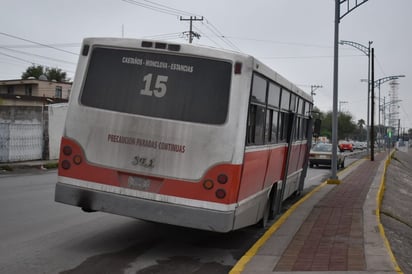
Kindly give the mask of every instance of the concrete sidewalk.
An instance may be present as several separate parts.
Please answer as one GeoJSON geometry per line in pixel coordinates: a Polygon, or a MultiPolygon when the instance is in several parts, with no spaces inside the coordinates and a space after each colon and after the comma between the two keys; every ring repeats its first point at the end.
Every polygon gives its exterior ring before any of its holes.
{"type": "Polygon", "coordinates": [[[230,272],[247,274],[258,273],[304,273],[309,271],[316,273],[397,273],[379,231],[375,211],[377,207],[377,194],[384,171],[384,164],[387,154],[381,153],[375,156],[375,161],[362,160],[346,169],[338,175],[342,183],[338,185],[329,185],[324,183],[306,196],[281,217],[241,259],[230,272]]]}

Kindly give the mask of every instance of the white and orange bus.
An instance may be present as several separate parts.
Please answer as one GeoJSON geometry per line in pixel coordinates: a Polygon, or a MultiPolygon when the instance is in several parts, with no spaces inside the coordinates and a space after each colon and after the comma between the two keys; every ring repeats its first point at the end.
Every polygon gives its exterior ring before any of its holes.
{"type": "Polygon", "coordinates": [[[292,194],[302,190],[307,167],[308,149],[310,141],[312,100],[310,96],[268,67],[249,55],[206,47],[135,39],[89,38],[84,40],[72,88],[61,145],[55,201],[77,206],[88,212],[101,211],[157,222],[220,232],[227,232],[260,222],[264,224],[279,211],[281,203],[292,194]]]}

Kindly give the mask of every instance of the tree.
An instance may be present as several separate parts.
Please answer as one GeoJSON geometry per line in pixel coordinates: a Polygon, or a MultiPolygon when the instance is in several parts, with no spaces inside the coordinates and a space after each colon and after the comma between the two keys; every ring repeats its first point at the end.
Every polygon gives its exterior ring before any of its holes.
{"type": "Polygon", "coordinates": [[[323,117],[323,119],[321,125],[321,136],[325,136],[329,139],[333,138],[332,137],[332,112],[328,112],[328,113],[322,115],[323,117]]]}
{"type": "Polygon", "coordinates": [[[364,128],[364,127],[366,124],[364,120],[365,119],[359,119],[357,125],[358,129],[358,133],[357,134],[356,139],[361,141],[367,139],[367,134],[365,129],[364,128]]]}
{"type": "Polygon", "coordinates": [[[55,80],[58,82],[65,82],[69,79],[66,78],[67,76],[66,72],[63,72],[61,69],[57,68],[47,68],[46,71],[46,75],[47,79],[51,81],[51,80],[55,80]]]}
{"type": "Polygon", "coordinates": [[[40,79],[40,76],[43,75],[50,81],[54,80],[58,82],[66,82],[70,80],[67,77],[67,73],[58,68],[45,68],[41,65],[37,65],[37,66],[33,64],[33,65],[27,68],[25,72],[23,72],[21,78],[24,79],[28,79],[29,77],[33,77],[36,79],[40,79]]]}
{"type": "Polygon", "coordinates": [[[357,127],[358,125],[358,129],[362,130],[365,125],[365,121],[363,119],[359,119],[361,120],[358,120],[357,127]]]}
{"type": "Polygon", "coordinates": [[[24,79],[28,79],[29,77],[33,77],[37,79],[42,75],[44,75],[44,70],[43,66],[39,65],[37,66],[33,64],[33,65],[27,68],[25,72],[23,72],[21,78],[24,79]]]}
{"type": "MultiPolygon", "coordinates": [[[[354,137],[356,132],[357,126],[352,120],[353,119],[351,114],[345,113],[339,113],[338,120],[338,139],[349,139],[354,137]]],[[[325,136],[330,139],[332,135],[332,111],[330,111],[325,114],[322,113],[318,116],[322,117],[321,130],[320,132],[321,136],[325,136]]]]}

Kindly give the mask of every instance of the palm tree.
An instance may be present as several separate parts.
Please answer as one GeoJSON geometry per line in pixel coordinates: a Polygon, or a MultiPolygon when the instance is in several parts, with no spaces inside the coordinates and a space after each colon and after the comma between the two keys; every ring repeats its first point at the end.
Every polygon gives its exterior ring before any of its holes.
{"type": "Polygon", "coordinates": [[[360,140],[364,139],[363,138],[362,136],[366,136],[367,139],[366,133],[367,134],[366,132],[365,135],[363,134],[364,130],[365,122],[363,119],[359,119],[361,120],[358,120],[357,124],[359,133],[358,138],[360,140]]]}

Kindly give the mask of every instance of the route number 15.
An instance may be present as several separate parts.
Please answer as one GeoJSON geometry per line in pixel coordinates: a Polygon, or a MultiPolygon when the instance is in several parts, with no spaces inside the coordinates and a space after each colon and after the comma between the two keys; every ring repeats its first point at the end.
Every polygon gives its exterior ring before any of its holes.
{"type": "Polygon", "coordinates": [[[168,76],[160,75],[155,76],[154,87],[154,89],[151,89],[152,85],[152,81],[154,80],[153,74],[149,73],[143,77],[143,81],[145,85],[144,89],[141,89],[140,92],[141,95],[152,96],[154,95],[155,97],[160,98],[164,96],[166,94],[167,88],[166,84],[168,80],[168,76]]]}

